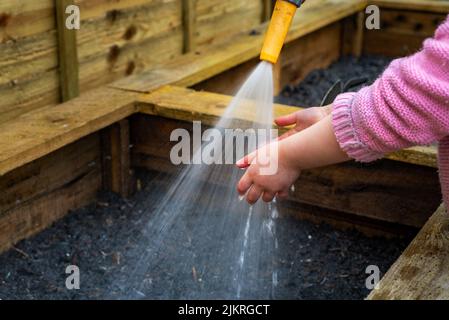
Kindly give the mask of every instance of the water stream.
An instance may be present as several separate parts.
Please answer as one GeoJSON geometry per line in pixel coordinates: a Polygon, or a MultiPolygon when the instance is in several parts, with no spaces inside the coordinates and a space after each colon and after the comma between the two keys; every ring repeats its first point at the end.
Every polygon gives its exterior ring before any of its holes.
{"type": "MultiPolygon", "coordinates": [[[[150,221],[139,227],[135,235],[144,246],[129,249],[138,259],[125,282],[112,284],[119,287],[125,298],[143,298],[152,287],[165,288],[159,292],[152,292],[152,297],[164,299],[219,299],[274,298],[278,275],[276,270],[275,257],[277,246],[275,223],[277,216],[276,202],[269,204],[260,202],[251,207],[244,201],[240,201],[235,187],[243,172],[231,164],[216,164],[208,165],[203,163],[185,166],[176,176],[167,181],[168,185],[167,190],[158,203],[142,204],[142,210],[153,210],[150,221]],[[164,282],[162,286],[153,284],[164,282]]],[[[273,122],[273,84],[272,65],[266,62],[261,62],[243,85],[227,108],[215,127],[222,129],[240,129],[245,130],[250,128],[265,129],[269,133],[273,122]],[[239,120],[249,116],[254,121],[246,122],[239,120]]],[[[219,143],[223,153],[235,148],[236,140],[222,139],[213,139],[207,143],[208,149],[219,143]]],[[[201,147],[194,150],[193,159],[200,159],[206,147],[206,142],[201,147]]]]}

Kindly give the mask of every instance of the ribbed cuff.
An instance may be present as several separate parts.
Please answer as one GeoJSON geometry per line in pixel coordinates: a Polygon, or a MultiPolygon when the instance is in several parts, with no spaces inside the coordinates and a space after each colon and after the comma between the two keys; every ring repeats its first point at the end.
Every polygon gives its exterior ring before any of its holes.
{"type": "Polygon", "coordinates": [[[351,111],[352,103],[357,93],[345,93],[338,95],[333,104],[332,121],[336,138],[341,148],[349,157],[361,162],[370,162],[383,157],[383,154],[372,150],[360,141],[355,130],[351,111]]]}
{"type": "Polygon", "coordinates": [[[449,208],[449,136],[442,139],[439,143],[438,154],[438,158],[439,174],[443,197],[446,208],[449,208]]]}

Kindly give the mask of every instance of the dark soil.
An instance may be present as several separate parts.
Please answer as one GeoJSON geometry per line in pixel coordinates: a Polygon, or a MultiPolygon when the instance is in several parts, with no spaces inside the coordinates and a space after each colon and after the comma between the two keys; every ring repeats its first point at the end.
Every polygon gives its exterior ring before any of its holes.
{"type": "Polygon", "coordinates": [[[276,99],[277,103],[295,106],[308,107],[319,106],[327,91],[331,88],[333,84],[340,80],[344,83],[354,78],[366,77],[368,81],[364,84],[353,88],[349,91],[358,91],[364,85],[369,85],[375,81],[388,65],[391,61],[391,58],[376,56],[363,56],[358,59],[351,57],[344,57],[334,63],[328,68],[315,70],[308,74],[304,80],[296,86],[290,85],[286,86],[276,99]]]}
{"type": "MultiPolygon", "coordinates": [[[[152,244],[141,240],[147,221],[151,220],[154,205],[167,188],[165,180],[147,173],[140,173],[148,185],[128,201],[109,193],[101,194],[96,204],[73,212],[50,228],[30,239],[21,242],[13,249],[0,256],[0,299],[48,299],[163,298],[230,298],[227,294],[220,291],[220,285],[226,287],[227,277],[233,270],[220,270],[225,264],[217,263],[201,267],[205,261],[213,261],[230,240],[221,241],[217,234],[210,234],[207,225],[219,224],[220,214],[211,216],[206,226],[186,241],[174,236],[186,231],[171,230],[166,241],[172,244],[164,249],[154,269],[135,277],[129,277],[136,265],[149,262],[136,253],[148,251],[152,244]],[[65,286],[65,269],[70,264],[78,265],[81,273],[81,290],[67,290],[65,286]],[[140,288],[131,295],[123,291],[130,286],[140,288]],[[223,282],[215,279],[220,273],[225,275],[223,282]]],[[[281,215],[277,222],[279,248],[273,258],[277,267],[279,283],[273,294],[269,294],[270,288],[259,287],[259,292],[247,294],[244,298],[311,299],[363,299],[369,292],[365,287],[365,270],[368,265],[377,265],[384,273],[405,248],[410,239],[397,239],[369,238],[355,231],[338,231],[327,225],[318,225],[281,215]]],[[[264,281],[263,271],[256,280],[264,281]]],[[[229,214],[222,210],[220,215],[229,214]]]]}
{"type": "MultiPolygon", "coordinates": [[[[154,216],[155,208],[171,183],[166,178],[145,172],[139,172],[144,188],[130,199],[125,200],[109,193],[100,194],[95,204],[73,212],[43,232],[32,238],[21,242],[14,248],[0,256],[0,299],[93,299],[142,298],[146,299],[211,298],[234,298],[235,290],[229,286],[235,271],[228,262],[231,252],[240,251],[233,240],[237,235],[234,225],[242,224],[242,218],[235,217],[228,221],[222,217],[230,214],[223,202],[215,205],[205,220],[194,210],[190,216],[182,217],[183,223],[162,232],[164,245],[155,250],[155,238],[150,236],[147,226],[154,216]],[[67,290],[65,284],[67,275],[65,271],[68,265],[78,265],[81,275],[81,290],[67,290]]],[[[317,225],[304,221],[297,220],[288,215],[283,216],[281,211],[281,215],[276,224],[279,248],[274,253],[267,250],[271,264],[276,265],[278,286],[272,291],[272,273],[265,260],[258,257],[246,257],[258,262],[248,287],[255,288],[243,294],[242,298],[311,299],[364,299],[369,292],[365,285],[367,265],[377,265],[383,274],[407,246],[410,239],[397,239],[369,238],[356,231],[339,231],[327,225],[317,225]]],[[[330,86],[338,79],[345,80],[367,74],[372,82],[382,71],[390,60],[377,57],[363,57],[358,61],[348,57],[339,61],[326,70],[313,71],[299,86],[285,88],[278,100],[283,103],[304,106],[318,105],[330,86]]],[[[262,243],[259,251],[265,251],[262,243]]]]}

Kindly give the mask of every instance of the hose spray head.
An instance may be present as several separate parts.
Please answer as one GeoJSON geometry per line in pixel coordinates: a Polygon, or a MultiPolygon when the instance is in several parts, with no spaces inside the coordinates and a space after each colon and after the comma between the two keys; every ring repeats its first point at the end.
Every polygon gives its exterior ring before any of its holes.
{"type": "Polygon", "coordinates": [[[300,7],[305,0],[277,0],[264,43],[261,53],[260,59],[275,64],[278,59],[292,21],[298,7],[300,7]]]}

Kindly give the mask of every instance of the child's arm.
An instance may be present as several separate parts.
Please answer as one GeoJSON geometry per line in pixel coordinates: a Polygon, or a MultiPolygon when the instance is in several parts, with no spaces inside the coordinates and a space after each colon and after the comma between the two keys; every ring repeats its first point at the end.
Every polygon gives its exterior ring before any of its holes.
{"type": "Polygon", "coordinates": [[[427,144],[440,140],[449,134],[449,18],[445,23],[438,28],[434,38],[425,40],[422,50],[414,55],[393,61],[380,78],[371,86],[364,88],[357,93],[348,93],[338,96],[334,102],[333,115],[334,130],[341,147],[350,157],[363,162],[368,162],[381,157],[386,153],[398,150],[409,146],[427,144]]]}
{"type": "Polygon", "coordinates": [[[349,157],[341,149],[336,139],[332,125],[331,116],[327,116],[322,120],[318,122],[306,129],[282,141],[279,147],[279,156],[282,160],[296,165],[299,170],[321,167],[349,160],[349,157]]]}

